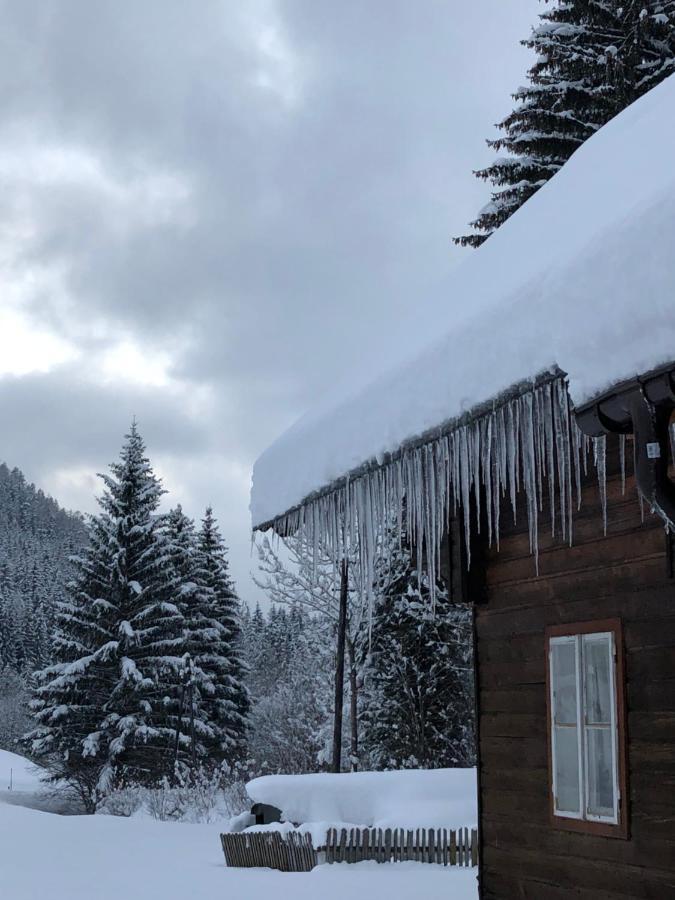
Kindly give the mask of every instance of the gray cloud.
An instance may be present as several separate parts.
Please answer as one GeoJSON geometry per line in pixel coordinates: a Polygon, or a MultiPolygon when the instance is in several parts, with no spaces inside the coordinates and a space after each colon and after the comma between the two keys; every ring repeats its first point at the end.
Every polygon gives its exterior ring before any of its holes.
{"type": "Polygon", "coordinates": [[[463,2],[376,0],[370,3],[309,0],[183,3],[179,0],[144,0],[140,3],[0,1],[0,251],[2,283],[20,289],[24,314],[77,346],[78,360],[44,374],[0,379],[0,414],[5,425],[1,454],[70,503],[84,504],[86,491],[58,474],[65,468],[86,470],[112,458],[132,414],[137,414],[150,447],[194,514],[211,501],[223,520],[242,594],[250,596],[245,477],[256,454],[339,377],[361,366],[376,331],[384,347],[389,328],[414,314],[415,297],[440,285],[461,255],[449,242],[485,200],[485,191],[469,173],[490,158],[482,140],[509,106],[509,94],[521,80],[529,55],[517,45],[537,16],[538,0],[463,2]],[[170,384],[151,387],[99,379],[92,361],[126,337],[148,352],[168,355],[170,384]]]}

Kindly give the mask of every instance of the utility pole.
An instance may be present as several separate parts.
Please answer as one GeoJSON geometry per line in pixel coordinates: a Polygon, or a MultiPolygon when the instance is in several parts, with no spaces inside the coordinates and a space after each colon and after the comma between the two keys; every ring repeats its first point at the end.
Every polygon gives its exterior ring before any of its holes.
{"type": "Polygon", "coordinates": [[[344,558],[341,565],[340,601],[337,640],[335,686],[335,700],[333,746],[332,771],[338,774],[341,770],[342,728],[343,715],[345,652],[348,591],[348,560],[344,558]]]}

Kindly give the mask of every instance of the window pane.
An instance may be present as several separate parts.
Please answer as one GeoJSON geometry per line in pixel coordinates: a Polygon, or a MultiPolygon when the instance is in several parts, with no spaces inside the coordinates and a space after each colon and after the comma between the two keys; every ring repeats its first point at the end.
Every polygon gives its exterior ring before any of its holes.
{"type": "Polygon", "coordinates": [[[576,654],[576,642],[571,640],[566,642],[551,642],[552,663],[553,713],[555,724],[562,724],[577,725],[576,654]]]}
{"type": "Polygon", "coordinates": [[[611,649],[610,636],[584,640],[583,652],[584,662],[584,678],[585,714],[586,722],[590,724],[610,724],[612,719],[611,712],[611,689],[610,685],[611,671],[610,667],[611,657],[611,649]]]}
{"type": "Polygon", "coordinates": [[[554,749],[555,771],[556,799],[555,807],[557,812],[580,813],[579,796],[579,768],[578,729],[574,727],[554,727],[554,749]]]}
{"type": "Polygon", "coordinates": [[[610,728],[588,728],[586,734],[587,746],[588,786],[587,811],[592,815],[607,817],[613,817],[615,812],[612,733],[610,728]]]}

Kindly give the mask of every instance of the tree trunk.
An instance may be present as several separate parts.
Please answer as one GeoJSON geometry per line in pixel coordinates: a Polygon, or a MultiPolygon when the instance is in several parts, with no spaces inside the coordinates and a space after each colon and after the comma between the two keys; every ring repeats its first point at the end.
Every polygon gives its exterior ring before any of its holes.
{"type": "Polygon", "coordinates": [[[358,689],[355,642],[350,638],[347,642],[350,670],[349,674],[350,688],[350,720],[351,730],[350,753],[350,771],[356,771],[358,767],[358,689]]]}
{"type": "Polygon", "coordinates": [[[339,618],[337,638],[335,686],[335,699],[333,745],[332,771],[338,774],[341,770],[342,726],[343,717],[345,648],[348,590],[348,561],[343,559],[341,569],[340,600],[339,618]]]}

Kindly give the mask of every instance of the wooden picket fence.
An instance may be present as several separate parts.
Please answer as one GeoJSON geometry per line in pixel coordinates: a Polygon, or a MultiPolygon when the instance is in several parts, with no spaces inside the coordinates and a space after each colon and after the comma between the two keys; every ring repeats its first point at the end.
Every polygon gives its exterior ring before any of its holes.
{"type": "Polygon", "coordinates": [[[470,867],[478,865],[478,838],[476,829],[461,828],[457,830],[439,829],[419,829],[415,830],[395,829],[353,828],[339,830],[329,829],[325,851],[327,863],[343,862],[352,863],[368,860],[373,860],[379,863],[409,861],[470,867]]]}
{"type": "Polygon", "coordinates": [[[289,832],[283,835],[275,830],[265,832],[233,833],[221,833],[221,843],[225,858],[228,867],[265,867],[288,872],[308,872],[316,866],[317,858],[310,834],[303,834],[296,832],[289,832]]]}
{"type": "Polygon", "coordinates": [[[276,831],[233,833],[221,834],[221,843],[227,866],[232,867],[266,867],[282,871],[308,872],[317,864],[319,852],[325,853],[325,862],[332,864],[340,862],[353,863],[369,860],[380,863],[410,861],[469,867],[478,865],[478,841],[476,829],[419,829],[415,830],[395,829],[353,828],[349,829],[329,829],[325,846],[314,849],[311,835],[294,832],[281,833],[276,831]]]}

